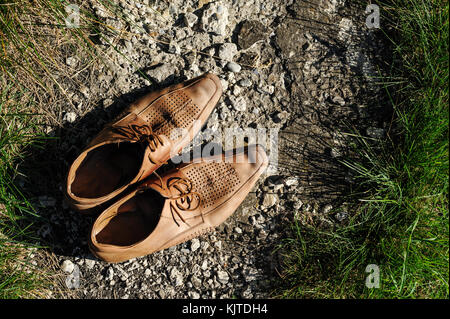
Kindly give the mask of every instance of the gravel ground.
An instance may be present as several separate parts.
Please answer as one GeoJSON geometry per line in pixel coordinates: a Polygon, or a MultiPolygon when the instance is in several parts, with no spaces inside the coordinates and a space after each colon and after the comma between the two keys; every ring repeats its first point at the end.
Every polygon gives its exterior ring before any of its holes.
{"type": "Polygon", "coordinates": [[[373,137],[383,136],[388,128],[386,110],[375,107],[384,98],[375,82],[384,46],[377,38],[377,32],[365,26],[365,8],[343,0],[278,1],[270,0],[175,1],[118,1],[119,5],[132,19],[127,24],[94,3],[90,7],[101,22],[123,32],[110,33],[96,41],[96,45],[103,53],[104,60],[101,64],[69,50],[64,62],[72,69],[78,86],[66,88],[72,103],[56,102],[47,108],[46,129],[49,135],[59,138],[45,143],[43,151],[35,151],[33,163],[38,167],[29,173],[29,178],[17,181],[36,195],[39,212],[43,217],[38,234],[41,242],[49,245],[67,276],[66,282],[78,298],[268,298],[279,281],[281,256],[273,251],[289,233],[289,228],[295,217],[303,223],[330,224],[343,222],[349,214],[342,196],[351,184],[351,176],[338,161],[346,156],[348,141],[342,133],[353,125],[373,137]],[[88,251],[86,240],[94,217],[80,216],[64,203],[61,191],[69,165],[94,135],[129,103],[147,91],[199,75],[206,71],[216,73],[223,82],[224,94],[205,127],[211,129],[259,127],[278,129],[278,171],[264,175],[235,214],[214,232],[155,254],[117,264],[110,264],[96,260],[88,251]]]}

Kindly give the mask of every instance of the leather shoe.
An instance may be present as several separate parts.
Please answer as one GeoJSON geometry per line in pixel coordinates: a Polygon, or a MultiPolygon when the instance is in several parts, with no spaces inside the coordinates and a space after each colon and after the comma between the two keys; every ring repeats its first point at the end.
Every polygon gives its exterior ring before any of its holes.
{"type": "Polygon", "coordinates": [[[65,193],[68,203],[75,209],[82,212],[90,212],[99,206],[111,200],[123,192],[127,187],[144,179],[169,160],[171,156],[178,154],[194,137],[205,123],[220,97],[222,93],[221,83],[217,76],[207,73],[201,76],[161,90],[149,93],[130,105],[117,119],[103,129],[89,144],[75,160],[71,166],[67,175],[65,193]]]}
{"type": "Polygon", "coordinates": [[[119,200],[100,214],[93,225],[89,240],[89,246],[92,253],[102,260],[110,262],[119,262],[165,249],[186,241],[210,231],[222,223],[235,211],[251,190],[268,165],[268,159],[263,148],[257,144],[228,155],[224,154],[186,164],[181,164],[174,169],[161,176],[155,174],[141,183],[138,188],[119,200]]]}

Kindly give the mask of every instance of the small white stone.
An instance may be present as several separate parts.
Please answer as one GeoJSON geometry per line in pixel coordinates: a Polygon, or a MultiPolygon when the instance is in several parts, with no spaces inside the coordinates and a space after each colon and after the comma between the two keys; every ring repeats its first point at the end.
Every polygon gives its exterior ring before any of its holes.
{"type": "Polygon", "coordinates": [[[198,17],[193,13],[186,13],[184,16],[184,21],[186,25],[187,26],[191,28],[197,23],[198,19],[198,17]]]}
{"type": "Polygon", "coordinates": [[[333,102],[337,103],[342,106],[346,105],[345,104],[345,101],[341,96],[337,95],[333,97],[332,100],[333,102]]]}
{"type": "Polygon", "coordinates": [[[189,293],[188,291],[188,296],[192,299],[200,299],[200,294],[194,291],[190,291],[189,293]]]}
{"type": "Polygon", "coordinates": [[[85,263],[88,269],[92,269],[95,265],[95,260],[91,259],[85,259],[85,263]]]}
{"type": "Polygon", "coordinates": [[[228,88],[228,81],[222,78],[220,79],[223,89],[224,93],[228,88]]]}
{"type": "Polygon", "coordinates": [[[169,7],[169,14],[173,16],[177,16],[178,14],[178,7],[176,5],[172,4],[170,4],[169,7]]]}
{"type": "MultiPolygon", "coordinates": [[[[151,70],[147,71],[147,75],[159,82],[161,82],[165,80],[176,72],[176,68],[172,64],[166,63],[163,64],[151,70]]],[[[177,49],[179,49],[179,46],[175,45],[171,48],[173,48],[175,53],[177,49]]]]}
{"type": "Polygon", "coordinates": [[[225,43],[220,46],[218,53],[219,58],[221,59],[229,62],[233,61],[234,56],[237,54],[238,50],[236,44],[232,43],[225,43]]]}
{"type": "Polygon", "coordinates": [[[228,18],[229,15],[227,7],[224,6],[219,3],[213,2],[215,3],[209,3],[207,8],[203,12],[201,20],[203,30],[207,32],[211,32],[220,35],[226,35],[226,28],[229,23],[228,18]]]}
{"type": "Polygon", "coordinates": [[[236,98],[234,97],[230,99],[232,102],[233,108],[237,111],[242,112],[246,111],[247,107],[247,104],[245,98],[242,96],[240,96],[236,98]]]}
{"type": "Polygon", "coordinates": [[[342,153],[336,148],[332,148],[330,154],[331,152],[331,156],[334,158],[337,158],[342,156],[342,153]]]}
{"type": "Polygon", "coordinates": [[[65,114],[63,118],[63,121],[66,121],[70,123],[76,122],[75,121],[77,117],[77,115],[73,112],[69,112],[65,113],[65,114]]]}
{"type": "Polygon", "coordinates": [[[61,269],[65,272],[70,273],[72,273],[74,269],[74,264],[69,260],[65,260],[61,265],[61,269]]]}
{"type": "Polygon", "coordinates": [[[191,251],[194,251],[192,252],[196,251],[199,247],[200,249],[200,241],[196,238],[195,238],[191,240],[191,251]]]}
{"type": "Polygon", "coordinates": [[[228,273],[225,271],[218,271],[217,273],[217,277],[218,281],[222,283],[223,284],[224,284],[228,283],[229,277],[228,273]]]}
{"type": "Polygon", "coordinates": [[[266,193],[264,196],[263,201],[263,206],[266,207],[270,207],[274,206],[277,202],[278,200],[278,196],[275,194],[270,193],[266,193]]]}
{"type": "Polygon", "coordinates": [[[173,281],[175,286],[179,286],[183,285],[183,274],[175,267],[173,267],[170,273],[170,277],[172,281],[173,281]]]}
{"type": "Polygon", "coordinates": [[[303,206],[303,202],[301,200],[297,200],[294,205],[294,209],[300,210],[299,209],[303,206]]]}
{"type": "Polygon", "coordinates": [[[239,81],[239,85],[242,87],[249,87],[253,84],[252,83],[250,80],[247,79],[243,79],[239,81]]]}
{"type": "Polygon", "coordinates": [[[264,91],[265,91],[270,94],[273,94],[275,91],[275,87],[273,85],[269,85],[265,87],[264,86],[264,91]]]}
{"type": "Polygon", "coordinates": [[[89,90],[86,86],[82,86],[80,89],[80,91],[87,99],[89,96],[89,90]]]}
{"type": "Polygon", "coordinates": [[[228,62],[226,66],[228,69],[229,70],[234,73],[237,73],[241,71],[241,66],[238,64],[234,62],[228,62]]]}
{"type": "Polygon", "coordinates": [[[289,177],[285,179],[285,183],[287,187],[291,186],[298,185],[298,179],[295,177],[289,177]]]}
{"type": "Polygon", "coordinates": [[[197,64],[192,64],[190,67],[190,71],[191,71],[195,74],[197,74],[199,72],[199,68],[197,64]]]}
{"type": "Polygon", "coordinates": [[[181,47],[177,44],[179,43],[171,42],[169,45],[168,52],[173,54],[180,55],[181,53],[181,47]]]}
{"type": "Polygon", "coordinates": [[[77,61],[75,57],[67,57],[66,60],[66,64],[71,67],[75,67],[77,65],[77,61]]]}
{"type": "Polygon", "coordinates": [[[332,210],[333,206],[329,204],[327,205],[323,208],[323,213],[326,214],[327,214],[332,210]]]}
{"type": "Polygon", "coordinates": [[[108,268],[107,273],[107,278],[112,281],[112,280],[114,276],[114,272],[112,268],[110,268],[112,267],[108,268]]]}
{"type": "Polygon", "coordinates": [[[162,289],[161,288],[158,292],[158,296],[159,295],[161,299],[165,299],[166,295],[165,291],[162,289]]]}

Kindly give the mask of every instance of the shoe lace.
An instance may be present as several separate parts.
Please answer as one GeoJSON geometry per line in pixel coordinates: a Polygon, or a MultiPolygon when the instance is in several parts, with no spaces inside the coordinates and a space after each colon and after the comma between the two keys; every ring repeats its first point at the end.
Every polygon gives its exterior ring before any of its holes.
{"type": "MultiPolygon", "coordinates": [[[[115,133],[119,134],[131,140],[145,145],[145,143],[149,147],[151,152],[155,152],[159,146],[164,146],[164,143],[160,136],[154,132],[151,126],[147,125],[140,125],[131,124],[124,126],[114,127],[115,133]]],[[[156,163],[155,162],[149,155],[149,158],[152,163],[156,163]]],[[[163,164],[162,162],[157,164],[163,164]]]]}
{"type": "MultiPolygon", "coordinates": [[[[168,197],[170,201],[170,209],[172,217],[179,228],[180,225],[175,216],[177,216],[186,224],[188,224],[179,211],[193,211],[200,206],[202,199],[200,194],[192,190],[193,188],[192,181],[187,178],[175,177],[169,178],[164,185],[162,178],[155,171],[153,172],[159,179],[161,184],[160,187],[164,190],[168,190],[171,195],[175,191],[179,193],[168,197]]],[[[147,125],[126,125],[128,126],[115,127],[115,132],[124,136],[134,141],[147,144],[152,152],[156,150],[158,146],[163,146],[164,144],[162,140],[158,135],[154,133],[151,127],[147,125]]],[[[150,156],[149,159],[153,162],[150,156]]],[[[204,222],[203,215],[201,215],[203,220],[204,222]]]]}
{"type": "MultiPolygon", "coordinates": [[[[197,192],[193,191],[192,181],[188,178],[174,177],[169,178],[164,185],[162,178],[155,172],[153,173],[159,178],[161,185],[160,185],[163,190],[168,190],[171,196],[167,197],[170,201],[170,210],[172,217],[174,221],[179,228],[180,225],[176,218],[177,215],[185,224],[189,225],[183,217],[180,211],[194,211],[200,206],[202,199],[201,195],[197,192]],[[177,192],[174,196],[174,191],[177,192]]],[[[204,222],[203,215],[200,216],[204,222]]]]}

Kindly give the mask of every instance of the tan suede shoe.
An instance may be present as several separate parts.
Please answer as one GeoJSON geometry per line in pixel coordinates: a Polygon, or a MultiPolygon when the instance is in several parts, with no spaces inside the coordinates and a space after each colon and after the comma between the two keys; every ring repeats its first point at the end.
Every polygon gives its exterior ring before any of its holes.
{"type": "Polygon", "coordinates": [[[128,186],[145,178],[176,154],[191,141],[206,121],[222,94],[222,88],[219,78],[212,74],[206,74],[180,84],[171,86],[162,90],[149,93],[129,106],[115,121],[104,128],[90,143],[72,164],[67,175],[66,198],[73,208],[83,212],[87,212],[115,197],[125,190],[128,186]],[[173,129],[181,129],[185,131],[178,131],[177,136],[173,134],[173,129]]]}
{"type": "Polygon", "coordinates": [[[268,159],[262,147],[253,145],[237,154],[229,156],[215,156],[197,163],[181,164],[175,169],[162,176],[152,176],[142,183],[138,189],[125,196],[103,212],[97,219],[93,225],[89,241],[89,246],[94,255],[103,260],[110,262],[121,262],[135,257],[143,256],[173,246],[191,239],[211,230],[226,220],[238,207],[245,198],[268,165],[268,159]]]}

